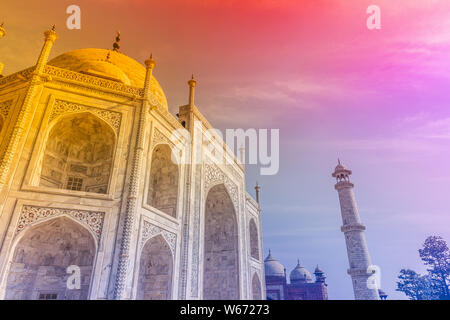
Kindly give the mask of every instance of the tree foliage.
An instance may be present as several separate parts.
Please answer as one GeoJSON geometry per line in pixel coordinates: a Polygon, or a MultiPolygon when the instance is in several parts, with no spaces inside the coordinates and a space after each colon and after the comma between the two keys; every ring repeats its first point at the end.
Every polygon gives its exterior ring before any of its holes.
{"type": "Polygon", "coordinates": [[[428,237],[423,245],[423,249],[419,249],[419,255],[426,266],[430,277],[434,283],[439,294],[439,298],[446,300],[450,298],[449,292],[450,276],[450,251],[445,241],[441,237],[435,236],[428,237]]]}
{"type": "Polygon", "coordinates": [[[422,249],[419,249],[419,254],[422,260],[427,267],[428,274],[421,275],[410,269],[402,269],[398,277],[397,286],[397,291],[401,291],[412,300],[446,300],[450,299],[449,291],[450,277],[450,251],[445,241],[440,236],[430,236],[425,241],[422,249]]]}

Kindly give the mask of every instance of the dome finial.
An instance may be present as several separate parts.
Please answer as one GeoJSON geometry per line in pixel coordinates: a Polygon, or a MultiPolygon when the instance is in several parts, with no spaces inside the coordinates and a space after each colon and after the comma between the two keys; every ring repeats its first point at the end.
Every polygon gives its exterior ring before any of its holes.
{"type": "Polygon", "coordinates": [[[4,23],[3,21],[0,25],[0,38],[1,38],[6,35],[6,30],[2,27],[4,27],[4,23]]]}
{"type": "Polygon", "coordinates": [[[156,66],[156,62],[153,58],[153,54],[151,52],[149,59],[148,58],[145,62],[145,64],[147,67],[148,68],[154,70],[152,69],[156,66]]]}
{"type": "Polygon", "coordinates": [[[116,40],[113,45],[113,51],[118,52],[119,52],[120,46],[121,35],[120,31],[117,31],[117,35],[115,40],[116,40]]]}

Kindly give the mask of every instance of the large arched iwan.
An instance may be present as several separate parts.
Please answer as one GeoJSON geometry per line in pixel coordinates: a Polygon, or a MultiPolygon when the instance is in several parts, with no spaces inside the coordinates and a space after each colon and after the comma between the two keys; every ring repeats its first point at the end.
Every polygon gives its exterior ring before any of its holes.
{"type": "Polygon", "coordinates": [[[234,300],[239,299],[239,273],[238,250],[238,232],[237,221],[233,203],[224,185],[220,184],[211,188],[207,196],[205,207],[204,256],[203,295],[203,299],[226,300],[234,300]]]}
{"type": "Polygon", "coordinates": [[[67,115],[61,118],[52,128],[49,133],[46,143],[40,178],[40,185],[53,188],[92,192],[97,193],[106,194],[108,191],[109,184],[116,138],[113,130],[109,125],[99,118],[88,112],[67,115]]]}
{"type": "Polygon", "coordinates": [[[7,278],[5,299],[24,300],[47,299],[56,300],[84,300],[88,299],[90,285],[96,251],[95,240],[88,230],[78,223],[67,217],[59,217],[41,223],[23,231],[25,233],[16,245],[7,278]],[[68,273],[68,266],[78,266],[80,271],[80,288],[73,287],[69,288],[67,284],[68,277],[75,273],[68,273]]]}

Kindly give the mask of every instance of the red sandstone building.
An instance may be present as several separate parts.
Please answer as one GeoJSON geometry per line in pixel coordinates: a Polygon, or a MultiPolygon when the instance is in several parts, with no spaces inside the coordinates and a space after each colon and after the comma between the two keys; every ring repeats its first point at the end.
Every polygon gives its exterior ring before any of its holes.
{"type": "Polygon", "coordinates": [[[325,278],[323,271],[317,266],[314,273],[315,277],[315,281],[314,282],[309,271],[298,262],[297,266],[290,272],[290,283],[287,282],[286,270],[280,262],[272,257],[270,251],[265,261],[266,296],[268,300],[328,300],[327,288],[327,284],[325,284],[325,278]]]}

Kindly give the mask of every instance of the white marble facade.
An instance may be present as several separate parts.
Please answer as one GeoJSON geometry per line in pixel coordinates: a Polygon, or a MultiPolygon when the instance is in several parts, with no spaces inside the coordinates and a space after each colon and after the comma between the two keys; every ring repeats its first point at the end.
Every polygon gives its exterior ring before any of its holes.
{"type": "Polygon", "coordinates": [[[4,299],[264,299],[265,291],[260,212],[258,203],[246,192],[245,170],[231,151],[218,140],[213,141],[224,148],[228,164],[208,163],[203,134],[212,127],[193,103],[180,107],[178,118],[169,113],[164,93],[147,68],[121,53],[98,49],[71,51],[51,61],[38,71],[41,81],[36,81],[32,68],[0,79],[0,152],[2,156],[0,190],[0,297],[4,299]],[[195,120],[201,123],[200,149],[191,154],[187,142],[176,156],[188,161],[175,165],[169,158],[174,145],[171,133],[184,127],[192,133],[195,120]],[[79,265],[82,277],[80,289],[69,290],[63,286],[70,274],[64,271],[70,265],[79,265]]]}

